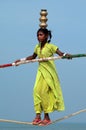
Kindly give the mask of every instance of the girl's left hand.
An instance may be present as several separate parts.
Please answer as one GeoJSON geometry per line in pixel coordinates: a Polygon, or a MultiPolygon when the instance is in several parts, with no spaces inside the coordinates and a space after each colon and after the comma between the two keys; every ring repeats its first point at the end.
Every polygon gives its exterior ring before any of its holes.
{"type": "Polygon", "coordinates": [[[67,59],[72,59],[72,55],[67,53],[65,56],[67,59]]]}

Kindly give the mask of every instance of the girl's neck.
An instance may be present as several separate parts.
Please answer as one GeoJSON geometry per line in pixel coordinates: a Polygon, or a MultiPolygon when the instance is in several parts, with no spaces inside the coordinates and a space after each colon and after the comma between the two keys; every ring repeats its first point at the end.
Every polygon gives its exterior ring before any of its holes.
{"type": "Polygon", "coordinates": [[[42,42],[41,43],[41,49],[44,47],[47,42],[48,41],[44,42],[46,41],[42,42]]]}

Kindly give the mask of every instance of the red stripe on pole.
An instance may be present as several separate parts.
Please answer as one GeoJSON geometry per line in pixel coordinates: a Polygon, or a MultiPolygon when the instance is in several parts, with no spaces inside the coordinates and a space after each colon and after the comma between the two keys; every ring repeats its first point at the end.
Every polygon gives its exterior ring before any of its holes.
{"type": "Polygon", "coordinates": [[[12,66],[12,63],[8,64],[6,64],[0,65],[0,68],[8,67],[12,66]]]}

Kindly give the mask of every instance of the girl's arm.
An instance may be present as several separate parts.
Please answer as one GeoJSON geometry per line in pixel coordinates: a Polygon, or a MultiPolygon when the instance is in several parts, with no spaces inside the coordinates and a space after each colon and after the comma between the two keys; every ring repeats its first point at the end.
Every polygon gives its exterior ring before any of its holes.
{"type": "Polygon", "coordinates": [[[61,52],[58,48],[56,51],[56,53],[60,56],[62,56],[66,53],[61,52]]]}
{"type": "Polygon", "coordinates": [[[26,57],[26,60],[31,60],[36,58],[37,56],[37,54],[33,53],[33,55],[26,57]]]}
{"type": "Polygon", "coordinates": [[[25,58],[22,58],[15,61],[15,63],[22,61],[35,59],[37,56],[37,54],[33,53],[33,54],[25,58]]]}
{"type": "Polygon", "coordinates": [[[69,59],[72,59],[71,54],[66,53],[62,52],[58,49],[57,48],[56,53],[60,56],[65,56],[69,59]]]}

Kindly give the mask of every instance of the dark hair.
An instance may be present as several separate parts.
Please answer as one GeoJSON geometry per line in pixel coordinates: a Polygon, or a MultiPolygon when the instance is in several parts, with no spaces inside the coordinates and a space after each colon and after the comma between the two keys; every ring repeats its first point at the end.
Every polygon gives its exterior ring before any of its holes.
{"type": "Polygon", "coordinates": [[[48,42],[47,40],[48,43],[51,42],[52,35],[50,30],[49,30],[45,28],[41,28],[37,31],[37,35],[40,31],[42,32],[46,35],[48,35],[48,42]]]}

